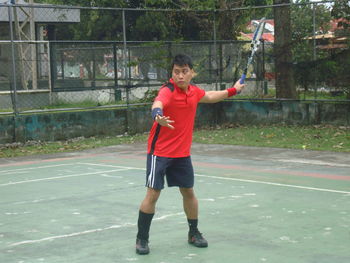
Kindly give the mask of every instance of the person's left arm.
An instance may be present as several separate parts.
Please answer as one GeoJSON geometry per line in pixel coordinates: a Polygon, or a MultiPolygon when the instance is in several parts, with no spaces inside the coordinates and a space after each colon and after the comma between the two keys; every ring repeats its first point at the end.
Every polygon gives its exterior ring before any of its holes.
{"type": "Polygon", "coordinates": [[[204,96],[201,98],[199,102],[202,103],[214,103],[218,102],[235,95],[241,92],[245,85],[240,83],[239,79],[231,88],[225,90],[215,91],[206,91],[204,96]]]}

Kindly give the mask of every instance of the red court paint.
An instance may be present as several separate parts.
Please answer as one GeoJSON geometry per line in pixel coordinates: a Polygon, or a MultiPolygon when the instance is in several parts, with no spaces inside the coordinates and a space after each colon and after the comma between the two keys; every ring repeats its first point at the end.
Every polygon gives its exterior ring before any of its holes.
{"type": "Polygon", "coordinates": [[[213,163],[195,162],[193,164],[203,167],[217,168],[221,169],[238,170],[250,171],[259,172],[264,172],[274,174],[282,174],[296,176],[312,177],[317,178],[331,179],[332,180],[350,181],[350,176],[346,176],[329,174],[313,173],[301,172],[293,171],[279,170],[277,171],[265,169],[259,169],[251,167],[234,165],[217,164],[213,163]]]}

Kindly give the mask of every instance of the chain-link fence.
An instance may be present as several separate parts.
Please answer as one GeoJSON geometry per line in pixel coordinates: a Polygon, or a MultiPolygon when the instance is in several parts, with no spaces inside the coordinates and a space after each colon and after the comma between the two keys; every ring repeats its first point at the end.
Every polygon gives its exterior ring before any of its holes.
{"type": "Polygon", "coordinates": [[[171,77],[170,65],[173,56],[178,53],[186,53],[192,57],[197,75],[192,81],[207,90],[217,90],[226,88],[239,78],[243,71],[250,53],[250,43],[254,29],[262,15],[267,17],[262,43],[252,65],[249,69],[246,90],[240,95],[240,99],[274,99],[283,98],[279,93],[278,74],[281,69],[276,67],[276,60],[290,54],[282,63],[291,75],[290,81],[297,94],[292,99],[327,99],[342,100],[349,99],[350,76],[349,31],[349,21],[337,17],[332,14],[332,7],[323,4],[293,5],[275,7],[247,8],[240,8],[228,10],[194,10],[75,7],[48,5],[11,4],[10,1],[0,1],[0,47],[0,112],[21,112],[31,110],[37,110],[97,107],[151,102],[160,86],[171,77]],[[287,8],[291,29],[288,41],[281,48],[277,29],[277,8],[287,8]]]}

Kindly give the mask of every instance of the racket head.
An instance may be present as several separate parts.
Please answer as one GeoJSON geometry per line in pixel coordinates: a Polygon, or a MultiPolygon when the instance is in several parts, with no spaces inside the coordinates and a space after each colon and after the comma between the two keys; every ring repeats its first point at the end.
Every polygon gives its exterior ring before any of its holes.
{"type": "Polygon", "coordinates": [[[265,26],[266,20],[264,16],[259,22],[258,26],[257,27],[254,32],[251,44],[251,55],[249,56],[246,68],[240,79],[240,83],[243,84],[245,80],[247,74],[247,70],[250,64],[252,63],[254,54],[258,50],[260,42],[261,42],[260,40],[262,36],[265,26]]]}
{"type": "Polygon", "coordinates": [[[256,52],[259,46],[265,26],[266,20],[265,18],[262,18],[259,23],[254,33],[252,41],[252,51],[256,52]]]}

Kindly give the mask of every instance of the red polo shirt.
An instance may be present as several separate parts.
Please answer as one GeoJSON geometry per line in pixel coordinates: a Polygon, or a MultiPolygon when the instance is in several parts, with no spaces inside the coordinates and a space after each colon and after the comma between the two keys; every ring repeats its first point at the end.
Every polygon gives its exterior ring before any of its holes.
{"type": "Polygon", "coordinates": [[[205,91],[196,86],[197,85],[190,84],[186,93],[174,83],[173,78],[168,81],[172,84],[173,88],[165,85],[161,87],[155,101],[161,101],[163,105],[163,115],[168,117],[175,122],[170,124],[176,129],[172,129],[159,125],[155,120],[152,126],[148,140],[148,153],[150,153],[158,156],[176,158],[190,156],[190,150],[192,142],[192,137],[197,106],[201,98],[205,95],[205,91]]]}

